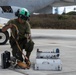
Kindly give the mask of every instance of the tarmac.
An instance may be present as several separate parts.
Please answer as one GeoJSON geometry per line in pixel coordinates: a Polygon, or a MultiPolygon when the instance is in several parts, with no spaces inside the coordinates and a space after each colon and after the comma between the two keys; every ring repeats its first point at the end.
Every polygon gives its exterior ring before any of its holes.
{"type": "MultiPolygon", "coordinates": [[[[32,64],[30,69],[14,69],[16,70],[8,69],[2,69],[0,66],[0,75],[6,75],[4,74],[9,75],[76,75],[76,30],[63,30],[59,29],[61,30],[51,29],[32,29],[31,32],[33,41],[35,42],[35,45],[32,53],[31,54],[30,60],[32,64]],[[33,65],[35,62],[36,57],[36,53],[37,49],[41,50],[42,51],[52,51],[53,49],[57,49],[55,48],[59,48],[60,52],[60,58],[62,62],[62,71],[41,71],[35,70],[33,69],[33,65]]],[[[0,45],[0,55],[6,50],[10,51],[11,53],[11,48],[9,44],[9,43],[8,41],[6,45],[0,45]]],[[[1,63],[1,55],[0,57],[0,65],[1,63]]]]}

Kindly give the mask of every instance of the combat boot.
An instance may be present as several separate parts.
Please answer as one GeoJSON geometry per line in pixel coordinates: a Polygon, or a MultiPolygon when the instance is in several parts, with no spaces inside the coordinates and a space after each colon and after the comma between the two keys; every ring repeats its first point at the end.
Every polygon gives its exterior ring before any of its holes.
{"type": "Polygon", "coordinates": [[[29,67],[26,63],[19,61],[17,62],[17,66],[19,66],[21,68],[25,69],[29,69],[29,67]]]}

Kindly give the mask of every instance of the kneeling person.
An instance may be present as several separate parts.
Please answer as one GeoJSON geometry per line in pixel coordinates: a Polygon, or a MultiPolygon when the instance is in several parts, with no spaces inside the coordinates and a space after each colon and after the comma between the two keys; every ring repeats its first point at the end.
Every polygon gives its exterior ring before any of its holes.
{"type": "Polygon", "coordinates": [[[30,25],[28,21],[28,20],[30,16],[30,14],[28,10],[24,8],[20,8],[22,9],[18,9],[16,13],[14,14],[18,17],[16,19],[10,20],[8,22],[2,29],[3,33],[4,32],[8,29],[10,28],[11,30],[11,35],[9,41],[10,39],[10,43],[12,50],[12,54],[18,61],[18,65],[21,67],[26,68],[30,67],[30,63],[31,65],[29,58],[30,60],[30,56],[34,46],[34,42],[32,41],[31,34],[30,25]],[[23,51],[24,48],[26,52],[26,57],[28,57],[24,59],[26,60],[23,60],[22,54],[23,54],[22,50],[23,51]],[[27,62],[25,63],[23,63],[23,61],[27,62]]]}

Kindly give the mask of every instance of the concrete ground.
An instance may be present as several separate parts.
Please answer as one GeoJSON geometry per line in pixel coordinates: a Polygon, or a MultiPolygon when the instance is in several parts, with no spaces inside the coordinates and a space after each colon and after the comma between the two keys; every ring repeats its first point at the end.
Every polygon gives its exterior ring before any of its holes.
{"type": "MultiPolygon", "coordinates": [[[[30,58],[32,65],[34,64],[35,63],[36,55],[37,48],[38,48],[42,51],[49,51],[58,48],[60,49],[60,58],[62,62],[62,71],[39,71],[33,70],[33,67],[31,66],[32,67],[28,70],[29,69],[22,70],[24,69],[16,69],[16,71],[11,70],[7,69],[1,69],[0,67],[0,75],[6,75],[4,74],[9,75],[75,75],[76,73],[76,30],[60,30],[44,29],[32,29],[32,36],[34,43],[35,41],[35,46],[30,58]]],[[[11,53],[11,49],[9,43],[5,44],[7,45],[0,45],[0,55],[6,50],[10,51],[11,53]]],[[[0,57],[0,65],[1,63],[1,55],[0,57]]]]}

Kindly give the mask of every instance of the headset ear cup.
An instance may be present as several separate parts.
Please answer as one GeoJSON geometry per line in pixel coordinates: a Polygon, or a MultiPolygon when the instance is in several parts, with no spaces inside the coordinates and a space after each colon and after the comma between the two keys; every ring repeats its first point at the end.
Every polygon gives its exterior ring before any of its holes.
{"type": "Polygon", "coordinates": [[[19,8],[16,13],[15,11],[15,16],[19,17],[19,8]]]}
{"type": "Polygon", "coordinates": [[[15,12],[15,16],[18,16],[17,12],[15,12]]]}

